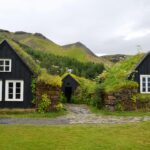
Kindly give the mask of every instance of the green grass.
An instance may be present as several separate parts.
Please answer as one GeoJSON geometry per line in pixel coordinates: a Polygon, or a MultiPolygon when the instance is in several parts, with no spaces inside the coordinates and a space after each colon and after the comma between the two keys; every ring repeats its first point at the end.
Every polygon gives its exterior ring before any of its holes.
{"type": "Polygon", "coordinates": [[[137,88],[138,86],[139,85],[135,82],[130,80],[126,80],[129,74],[133,71],[134,67],[138,64],[143,57],[145,55],[142,53],[140,53],[134,56],[128,57],[127,59],[116,64],[111,68],[102,74],[101,73],[100,78],[104,80],[104,82],[102,84],[105,90],[105,92],[113,92],[117,91],[121,89],[128,88],[128,89],[133,88],[137,88]]]}
{"type": "Polygon", "coordinates": [[[34,119],[43,118],[54,118],[68,114],[67,113],[65,110],[64,110],[56,112],[55,112],[39,113],[32,110],[28,110],[16,109],[11,110],[9,109],[1,109],[0,112],[0,118],[36,118],[34,119]]]}
{"type": "Polygon", "coordinates": [[[91,111],[97,115],[108,116],[150,116],[150,112],[142,111],[143,110],[139,111],[116,111],[112,112],[107,110],[101,109],[101,110],[94,107],[90,107],[92,106],[89,107],[91,111]]]}
{"type": "Polygon", "coordinates": [[[44,126],[22,125],[0,125],[0,149],[3,150],[60,150],[150,150],[150,122],[145,122],[143,123],[130,124],[116,125],[72,125],[50,126],[44,126]]]}

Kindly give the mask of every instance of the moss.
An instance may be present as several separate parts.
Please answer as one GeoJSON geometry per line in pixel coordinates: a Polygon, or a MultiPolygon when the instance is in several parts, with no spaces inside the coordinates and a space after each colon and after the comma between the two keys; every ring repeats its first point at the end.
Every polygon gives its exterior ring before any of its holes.
{"type": "Polygon", "coordinates": [[[103,86],[106,92],[114,92],[120,90],[118,89],[131,88],[137,88],[138,86],[139,85],[135,82],[127,79],[128,75],[132,72],[134,68],[139,62],[143,57],[145,55],[142,53],[140,53],[134,56],[129,57],[124,61],[118,63],[111,68],[105,72],[99,77],[101,82],[102,82],[102,86],[103,86]]]}
{"type": "Polygon", "coordinates": [[[41,69],[40,75],[38,77],[37,81],[40,82],[44,82],[44,83],[52,86],[56,86],[61,87],[62,83],[61,78],[59,76],[55,76],[48,74],[46,69],[41,69]]]}
{"type": "Polygon", "coordinates": [[[73,78],[79,83],[81,88],[85,88],[86,87],[88,91],[86,92],[90,93],[94,93],[97,87],[97,83],[94,81],[81,77],[75,75],[70,73],[65,73],[62,77],[62,79],[66,77],[68,75],[69,75],[73,78]]]}
{"type": "Polygon", "coordinates": [[[137,94],[136,97],[136,99],[140,101],[141,102],[150,102],[150,94],[137,94]]]}

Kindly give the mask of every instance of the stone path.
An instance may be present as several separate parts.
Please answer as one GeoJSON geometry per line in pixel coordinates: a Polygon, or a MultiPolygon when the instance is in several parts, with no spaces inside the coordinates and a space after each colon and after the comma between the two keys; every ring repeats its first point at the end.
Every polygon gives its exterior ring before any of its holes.
{"type": "Polygon", "coordinates": [[[118,124],[129,123],[145,121],[150,121],[150,117],[149,116],[141,117],[126,117],[108,116],[98,116],[92,113],[86,105],[81,105],[69,104],[65,106],[69,113],[67,114],[69,115],[59,117],[54,119],[41,119],[23,118],[0,118],[0,124],[28,124],[43,125],[47,125],[72,124],[118,124]]]}

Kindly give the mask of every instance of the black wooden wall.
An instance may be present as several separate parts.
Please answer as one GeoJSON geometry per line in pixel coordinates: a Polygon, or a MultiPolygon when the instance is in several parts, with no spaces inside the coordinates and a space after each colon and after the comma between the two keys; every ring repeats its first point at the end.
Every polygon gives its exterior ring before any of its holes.
{"type": "Polygon", "coordinates": [[[65,92],[65,88],[67,87],[71,87],[72,88],[72,92],[74,92],[79,85],[79,83],[73,78],[69,75],[67,75],[62,81],[63,85],[62,83],[62,91],[65,92]]]}
{"type": "MultiPolygon", "coordinates": [[[[139,86],[138,92],[139,91],[140,93],[140,75],[150,75],[150,53],[148,53],[137,67],[135,71],[134,77],[135,75],[134,80],[134,81],[138,82],[139,86]]],[[[130,78],[131,80],[131,77],[130,78]]]]}
{"type": "Polygon", "coordinates": [[[2,101],[0,101],[0,107],[7,108],[27,108],[32,106],[32,87],[31,89],[32,77],[33,73],[32,72],[28,67],[17,54],[10,46],[5,40],[0,46],[0,59],[2,58],[7,59],[11,59],[12,61],[12,67],[11,72],[0,72],[0,81],[1,79],[3,83],[2,86],[3,86],[2,89],[3,90],[2,95],[2,101]],[[24,101],[20,102],[12,101],[5,101],[5,81],[7,80],[23,80],[24,82],[24,101]]]}

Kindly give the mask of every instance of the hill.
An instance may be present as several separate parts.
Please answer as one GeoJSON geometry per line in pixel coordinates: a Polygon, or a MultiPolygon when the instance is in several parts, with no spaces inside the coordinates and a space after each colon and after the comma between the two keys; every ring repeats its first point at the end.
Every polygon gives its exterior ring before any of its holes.
{"type": "Polygon", "coordinates": [[[116,63],[120,61],[124,60],[128,57],[130,56],[128,55],[121,54],[117,54],[115,55],[108,55],[102,56],[99,58],[103,58],[113,63],[116,63]]]}
{"type": "Polygon", "coordinates": [[[73,58],[79,61],[84,62],[88,62],[101,63],[105,62],[106,67],[107,66],[110,66],[112,63],[104,58],[100,58],[94,55],[94,53],[83,44],[79,42],[73,44],[62,46],[59,45],[50,40],[41,34],[39,33],[29,33],[21,31],[15,32],[11,32],[4,30],[0,30],[0,38],[7,38],[12,39],[20,43],[28,46],[34,49],[39,51],[43,51],[54,54],[55,55],[61,56],[65,56],[71,58],[73,58]]]}

